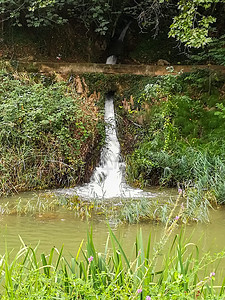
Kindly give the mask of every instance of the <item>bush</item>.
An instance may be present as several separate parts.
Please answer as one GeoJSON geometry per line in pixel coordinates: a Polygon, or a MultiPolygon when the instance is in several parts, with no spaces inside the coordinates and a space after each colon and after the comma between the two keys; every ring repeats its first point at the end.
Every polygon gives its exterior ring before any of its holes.
{"type": "Polygon", "coordinates": [[[155,185],[159,184],[171,186],[196,187],[196,192],[202,189],[201,197],[204,198],[205,190],[210,191],[211,199],[215,196],[218,202],[222,204],[225,200],[224,187],[223,181],[225,161],[224,152],[225,145],[222,133],[225,129],[224,121],[224,107],[221,102],[225,99],[221,88],[224,81],[216,74],[212,74],[207,71],[202,70],[195,73],[186,74],[179,76],[168,75],[163,77],[159,77],[155,82],[150,81],[143,90],[141,97],[139,92],[133,95],[133,101],[127,104],[133,109],[126,112],[126,117],[135,124],[141,120],[138,136],[139,138],[135,148],[127,157],[127,174],[128,180],[142,186],[155,185]],[[211,86],[209,91],[209,81],[211,86]]]}
{"type": "Polygon", "coordinates": [[[85,162],[92,157],[92,162],[94,155],[93,150],[99,143],[100,136],[104,135],[102,119],[96,104],[97,99],[78,96],[75,91],[64,83],[56,83],[48,85],[44,83],[36,82],[30,78],[24,78],[21,76],[3,73],[0,74],[0,143],[1,147],[0,162],[0,173],[1,179],[0,194],[27,189],[52,187],[73,185],[83,179],[87,170],[85,162]]]}

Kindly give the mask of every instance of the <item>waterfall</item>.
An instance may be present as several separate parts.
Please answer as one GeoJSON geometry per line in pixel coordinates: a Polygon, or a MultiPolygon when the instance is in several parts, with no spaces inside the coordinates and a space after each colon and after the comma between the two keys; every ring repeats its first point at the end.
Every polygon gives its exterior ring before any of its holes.
{"type": "Polygon", "coordinates": [[[102,150],[100,160],[100,164],[95,170],[91,179],[89,186],[94,197],[106,198],[110,198],[117,197],[121,195],[121,189],[122,185],[124,164],[121,162],[120,155],[120,146],[119,142],[117,138],[116,129],[116,125],[114,109],[113,98],[112,96],[107,96],[105,103],[105,121],[106,125],[105,130],[106,136],[105,145],[102,150]]]}
{"type": "Polygon", "coordinates": [[[117,60],[117,59],[116,55],[112,55],[108,57],[106,61],[106,64],[114,64],[112,65],[116,64],[117,60]]]}
{"type": "Polygon", "coordinates": [[[111,51],[114,52],[115,50],[115,53],[113,53],[107,58],[106,63],[107,64],[111,64],[113,65],[117,63],[117,56],[122,54],[123,50],[123,41],[125,37],[127,31],[131,23],[130,21],[124,28],[121,33],[119,37],[115,43],[114,41],[114,47],[111,47],[115,49],[113,50],[112,48],[111,51]]]}
{"type": "Polygon", "coordinates": [[[122,31],[120,35],[118,40],[123,42],[124,38],[129,27],[131,23],[131,20],[125,27],[122,31]]]}
{"type": "MultiPolygon", "coordinates": [[[[152,193],[130,187],[125,180],[125,164],[122,160],[120,152],[120,145],[117,137],[116,128],[116,121],[115,117],[113,96],[108,94],[105,101],[105,115],[104,117],[106,126],[105,129],[106,136],[105,145],[101,151],[100,162],[99,166],[94,171],[89,183],[72,189],[64,189],[60,192],[64,194],[75,194],[86,199],[92,198],[101,199],[124,198],[142,198],[144,197],[149,198],[154,196],[152,193]]],[[[130,24],[130,21],[122,31],[118,40],[118,44],[122,44],[124,38],[130,24]]],[[[116,64],[117,60],[117,56],[113,54],[107,58],[106,64],[116,64]]]]}
{"type": "Polygon", "coordinates": [[[118,198],[134,198],[151,197],[154,195],[144,191],[140,189],[135,189],[126,184],[125,179],[125,164],[122,160],[120,152],[120,145],[117,137],[116,128],[116,121],[115,117],[113,95],[107,95],[105,103],[105,117],[104,117],[106,125],[105,129],[106,135],[105,145],[101,151],[100,162],[99,166],[95,169],[93,174],[89,183],[82,186],[76,187],[73,189],[64,189],[63,192],[65,194],[76,194],[82,198],[88,199],[91,198],[103,199],[118,198]]]}

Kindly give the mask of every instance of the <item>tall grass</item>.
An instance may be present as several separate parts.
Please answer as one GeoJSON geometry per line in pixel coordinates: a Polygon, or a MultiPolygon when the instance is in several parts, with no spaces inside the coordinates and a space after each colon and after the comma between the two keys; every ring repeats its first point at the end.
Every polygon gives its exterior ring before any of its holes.
{"type": "Polygon", "coordinates": [[[225,200],[225,187],[224,183],[225,169],[224,150],[225,146],[223,137],[225,109],[223,105],[224,97],[223,88],[224,76],[204,70],[195,72],[176,76],[169,75],[156,78],[155,82],[151,81],[141,91],[133,92],[132,96],[122,108],[123,118],[129,126],[129,135],[123,130],[123,137],[129,139],[130,132],[135,132],[135,136],[132,149],[124,148],[131,154],[127,154],[127,176],[129,181],[141,187],[151,185],[164,185],[182,188],[187,204],[187,218],[195,218],[199,214],[199,220],[208,220],[208,209],[210,205],[223,204],[225,200]]]}
{"type": "Polygon", "coordinates": [[[151,299],[187,299],[223,299],[225,280],[221,279],[221,283],[214,285],[217,275],[218,261],[225,258],[225,251],[212,255],[206,254],[201,256],[198,246],[190,242],[185,242],[183,230],[172,238],[171,234],[177,221],[175,220],[166,226],[164,233],[159,243],[151,246],[151,233],[148,240],[144,240],[141,231],[137,234],[133,259],[129,258],[113,231],[109,228],[109,235],[105,245],[105,249],[102,253],[98,252],[94,244],[92,231],[88,231],[86,249],[84,250],[82,241],[76,254],[69,259],[63,257],[63,247],[59,250],[53,247],[48,255],[42,253],[39,259],[36,248],[34,249],[25,245],[21,239],[22,247],[13,259],[7,248],[5,254],[0,258],[1,299],[151,299]],[[164,248],[170,238],[170,244],[166,252],[164,248]]]}
{"type": "Polygon", "coordinates": [[[58,196],[50,192],[35,194],[29,199],[18,198],[17,201],[12,201],[9,197],[7,202],[0,202],[0,215],[29,215],[36,216],[40,214],[44,214],[50,212],[55,212],[61,208],[72,211],[76,217],[88,220],[96,218],[102,221],[108,220],[110,224],[118,225],[123,223],[132,224],[147,222],[159,222],[166,224],[172,219],[179,216],[179,223],[200,222],[209,222],[209,207],[212,207],[207,199],[208,193],[206,193],[204,201],[202,200],[203,194],[202,190],[196,186],[187,189],[175,197],[174,195],[163,200],[160,195],[157,195],[153,198],[148,199],[144,198],[136,199],[121,199],[121,198],[108,201],[96,199],[92,201],[82,200],[77,196],[58,196]]]}

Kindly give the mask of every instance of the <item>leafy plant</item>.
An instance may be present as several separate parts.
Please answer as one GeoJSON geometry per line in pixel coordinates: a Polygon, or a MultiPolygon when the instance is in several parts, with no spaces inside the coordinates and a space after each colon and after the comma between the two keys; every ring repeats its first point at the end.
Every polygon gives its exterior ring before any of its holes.
{"type": "Polygon", "coordinates": [[[150,235],[145,244],[141,230],[137,235],[132,260],[126,253],[113,231],[109,227],[109,236],[106,242],[104,253],[98,253],[94,244],[92,231],[88,232],[86,250],[83,250],[83,240],[80,245],[76,255],[68,259],[63,256],[63,247],[59,250],[53,247],[48,255],[42,253],[39,260],[38,248],[34,249],[25,245],[21,238],[22,248],[12,259],[12,254],[7,251],[1,258],[0,277],[4,283],[1,287],[1,299],[76,299],[80,298],[91,299],[151,299],[189,299],[193,299],[197,296],[201,299],[222,299],[224,291],[224,280],[220,286],[214,284],[218,269],[212,266],[225,257],[224,251],[211,255],[209,253],[201,255],[198,246],[188,240],[184,241],[184,234],[182,230],[171,239],[171,234],[178,220],[174,220],[171,224],[167,224],[161,239],[157,244],[153,246],[150,235]],[[165,245],[170,241],[169,249],[165,252],[165,245]],[[163,255],[163,259],[159,259],[163,255]]]}
{"type": "Polygon", "coordinates": [[[219,0],[209,1],[205,0],[185,1],[187,2],[179,1],[174,5],[167,5],[168,0],[152,1],[141,1],[137,5],[130,1],[120,2],[88,0],[83,1],[79,0],[43,0],[27,1],[21,5],[12,1],[8,1],[6,6],[5,0],[0,0],[0,11],[3,21],[10,21],[15,26],[40,27],[46,26],[50,27],[55,26],[60,26],[73,20],[78,20],[88,29],[92,28],[101,35],[110,34],[107,36],[113,36],[115,32],[115,28],[121,15],[137,20],[138,24],[141,29],[154,28],[157,35],[159,28],[159,23],[163,17],[168,16],[169,23],[173,17],[173,22],[170,27],[170,31],[169,35],[175,38],[189,46],[198,48],[207,44],[210,40],[209,33],[210,25],[216,21],[212,4],[220,2],[219,0]],[[164,10],[168,13],[163,14],[164,10]]]}
{"type": "Polygon", "coordinates": [[[207,49],[204,49],[197,54],[195,54],[191,55],[191,59],[199,63],[201,62],[216,63],[216,64],[225,65],[225,35],[221,35],[221,36],[217,38],[213,38],[212,40],[206,48],[207,49]]]}
{"type": "Polygon", "coordinates": [[[0,172],[1,176],[0,193],[5,194],[15,191],[34,188],[39,188],[70,185],[80,181],[85,175],[85,161],[97,144],[100,146],[99,139],[104,136],[104,129],[102,119],[95,102],[98,99],[88,97],[85,99],[77,95],[75,91],[64,83],[56,83],[48,85],[45,83],[36,82],[32,77],[24,80],[22,76],[16,75],[8,74],[3,71],[0,75],[0,88],[1,92],[0,101],[0,143],[1,147],[0,164],[0,172]]]}
{"type": "Polygon", "coordinates": [[[177,76],[170,75],[158,78],[155,82],[146,84],[145,88],[132,95],[133,103],[128,103],[136,113],[131,115],[128,110],[125,116],[135,124],[141,120],[140,128],[135,127],[138,137],[136,146],[127,157],[127,177],[129,181],[141,186],[155,185],[182,186],[187,189],[189,205],[191,215],[201,207],[203,211],[202,219],[207,219],[207,212],[203,207],[209,206],[209,202],[224,203],[224,188],[222,182],[224,174],[224,157],[223,153],[224,145],[222,134],[224,130],[224,122],[222,122],[224,111],[223,103],[218,103],[218,99],[223,100],[223,93],[219,90],[223,83],[222,77],[205,70],[177,76]]]}

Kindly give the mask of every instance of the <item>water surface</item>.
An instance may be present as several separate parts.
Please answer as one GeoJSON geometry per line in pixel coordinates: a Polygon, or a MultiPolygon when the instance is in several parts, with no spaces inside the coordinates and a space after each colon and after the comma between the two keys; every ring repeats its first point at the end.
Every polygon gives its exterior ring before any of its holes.
{"type": "MultiPolygon", "coordinates": [[[[40,241],[39,249],[47,253],[53,246],[60,248],[64,243],[64,254],[69,253],[75,254],[82,240],[86,240],[87,230],[93,227],[93,234],[97,247],[97,251],[103,251],[108,233],[108,228],[106,222],[97,218],[91,219],[88,221],[76,217],[75,213],[64,208],[60,208],[55,211],[49,211],[38,213],[31,215],[18,216],[17,214],[11,215],[0,215],[0,234],[1,238],[0,249],[1,255],[5,250],[5,240],[9,249],[18,249],[21,245],[19,235],[27,245],[36,246],[40,241]]],[[[224,248],[225,244],[224,234],[225,230],[225,207],[219,209],[210,211],[210,223],[205,224],[195,223],[185,226],[186,237],[188,238],[192,235],[192,241],[198,244],[201,250],[205,252],[210,251],[215,252],[220,251],[224,248]]],[[[164,224],[148,223],[132,225],[124,224],[113,228],[117,236],[128,254],[132,252],[132,250],[137,232],[142,228],[143,235],[145,240],[151,232],[153,243],[158,242],[164,229],[164,224]]],[[[1,203],[7,202],[16,204],[19,200],[26,201],[31,198],[36,201],[32,193],[22,193],[19,195],[0,199],[1,203]]],[[[180,232],[180,226],[178,226],[174,233],[180,232]]],[[[165,197],[165,193],[162,193],[162,197],[165,197]]]]}

